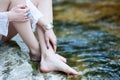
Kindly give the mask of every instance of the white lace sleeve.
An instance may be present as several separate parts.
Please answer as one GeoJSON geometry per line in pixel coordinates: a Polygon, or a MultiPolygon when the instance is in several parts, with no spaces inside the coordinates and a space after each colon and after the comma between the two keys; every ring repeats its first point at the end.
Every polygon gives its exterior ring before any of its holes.
{"type": "Polygon", "coordinates": [[[8,27],[9,23],[7,13],[5,12],[0,12],[0,34],[4,35],[5,36],[9,35],[8,34],[8,27]]]}

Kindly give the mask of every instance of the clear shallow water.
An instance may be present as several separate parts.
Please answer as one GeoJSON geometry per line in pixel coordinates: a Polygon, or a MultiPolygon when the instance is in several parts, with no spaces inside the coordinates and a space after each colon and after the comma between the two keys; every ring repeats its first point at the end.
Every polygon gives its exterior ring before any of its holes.
{"type": "Polygon", "coordinates": [[[79,76],[75,77],[70,77],[69,80],[120,80],[120,45],[119,47],[120,42],[120,38],[118,38],[114,36],[109,34],[109,33],[102,31],[101,27],[97,26],[88,26],[75,23],[70,22],[66,23],[62,22],[56,22],[55,25],[56,26],[55,31],[57,35],[58,39],[58,53],[66,57],[68,61],[68,64],[74,68],[78,71],[79,71],[79,76]]]}

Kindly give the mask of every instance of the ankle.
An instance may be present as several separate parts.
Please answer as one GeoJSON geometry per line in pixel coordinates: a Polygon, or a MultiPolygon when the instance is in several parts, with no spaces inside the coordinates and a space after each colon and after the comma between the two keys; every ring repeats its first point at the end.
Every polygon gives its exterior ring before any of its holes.
{"type": "Polygon", "coordinates": [[[40,61],[41,58],[40,51],[34,50],[30,50],[29,56],[30,56],[31,61],[40,61]]]}
{"type": "Polygon", "coordinates": [[[40,49],[30,49],[30,53],[33,55],[41,54],[40,53],[40,49]]]}

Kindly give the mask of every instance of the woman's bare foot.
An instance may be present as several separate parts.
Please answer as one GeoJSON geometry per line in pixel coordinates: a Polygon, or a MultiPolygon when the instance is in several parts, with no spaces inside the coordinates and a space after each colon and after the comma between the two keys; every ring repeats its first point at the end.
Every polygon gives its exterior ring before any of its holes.
{"type": "Polygon", "coordinates": [[[65,64],[67,62],[66,58],[65,58],[62,56],[58,54],[56,54],[56,57],[63,61],[65,64]]]}
{"type": "MultiPolygon", "coordinates": [[[[66,58],[65,58],[62,56],[58,54],[56,54],[56,57],[63,61],[65,64],[67,62],[66,58]]],[[[49,44],[49,49],[52,49],[53,52],[53,47],[50,45],[49,44]]],[[[55,52],[54,51],[54,53],[55,53],[55,52]]]]}
{"type": "Polygon", "coordinates": [[[42,52],[40,66],[40,71],[42,72],[46,72],[57,71],[61,71],[67,73],[67,74],[76,75],[79,73],[70,67],[57,57],[56,56],[53,50],[54,49],[48,49],[50,50],[46,50],[44,54],[44,52],[42,52]]]}
{"type": "MultiPolygon", "coordinates": [[[[41,49],[38,51],[34,52],[30,51],[29,56],[30,56],[30,60],[35,62],[39,62],[41,59],[41,53],[40,55],[41,49]]],[[[64,62],[65,64],[67,62],[66,58],[65,58],[62,56],[58,54],[55,54],[57,58],[64,62]]],[[[52,48],[52,47],[51,46],[51,48],[52,48]]]]}
{"type": "Polygon", "coordinates": [[[55,56],[54,54],[48,54],[44,56],[42,56],[42,59],[40,63],[40,71],[45,72],[57,71],[61,71],[67,73],[67,74],[76,75],[79,73],[73,69],[66,64],[55,56]]]}
{"type": "MultiPolygon", "coordinates": [[[[36,62],[42,61],[41,60],[41,53],[40,55],[41,51],[41,48],[39,44],[39,49],[37,50],[30,50],[29,57],[30,55],[30,60],[36,62]]],[[[66,58],[65,58],[62,56],[58,54],[55,54],[55,51],[54,53],[58,59],[59,59],[65,63],[67,62],[66,58]]],[[[52,47],[50,44],[50,49],[52,49],[52,47]]],[[[52,50],[52,51],[53,51],[54,50],[52,50]]]]}
{"type": "MultiPolygon", "coordinates": [[[[31,61],[38,62],[41,60],[40,53],[34,54],[30,52],[29,54],[30,58],[31,61]]],[[[64,62],[65,64],[67,62],[66,58],[65,58],[62,56],[58,54],[55,54],[57,58],[64,62]]]]}

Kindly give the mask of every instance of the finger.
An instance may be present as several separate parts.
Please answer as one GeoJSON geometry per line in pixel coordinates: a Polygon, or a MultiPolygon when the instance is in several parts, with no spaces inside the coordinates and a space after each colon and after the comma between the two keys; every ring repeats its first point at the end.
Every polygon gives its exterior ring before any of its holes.
{"type": "Polygon", "coordinates": [[[18,5],[17,7],[21,12],[25,12],[26,13],[30,11],[31,10],[27,7],[25,6],[27,5],[18,5]]]}
{"type": "Polygon", "coordinates": [[[56,46],[54,46],[55,50],[56,53],[57,48],[57,44],[56,40],[54,45],[56,46]]]}
{"type": "Polygon", "coordinates": [[[57,44],[55,44],[54,46],[54,50],[56,53],[57,48],[57,44]]]}
{"type": "Polygon", "coordinates": [[[19,8],[20,12],[26,13],[30,12],[30,9],[28,8],[24,8],[26,9],[20,9],[19,8]]]}
{"type": "Polygon", "coordinates": [[[22,4],[24,5],[17,5],[17,8],[25,9],[27,7],[26,4],[22,4]]]}
{"type": "Polygon", "coordinates": [[[25,22],[29,20],[30,19],[25,19],[22,21],[19,22],[25,22]]]}
{"type": "Polygon", "coordinates": [[[25,21],[27,19],[29,19],[29,17],[25,17],[25,21]]]}
{"type": "Polygon", "coordinates": [[[57,47],[56,42],[57,41],[51,40],[51,44],[53,48],[54,51],[56,52],[57,47]]]}
{"type": "Polygon", "coordinates": [[[30,17],[31,15],[31,13],[29,12],[25,14],[27,16],[25,17],[30,17]]]}
{"type": "Polygon", "coordinates": [[[49,49],[50,43],[49,39],[46,37],[45,40],[47,48],[48,49],[49,49]]]}
{"type": "Polygon", "coordinates": [[[24,9],[26,9],[26,12],[30,12],[30,9],[28,7],[24,9]]]}
{"type": "Polygon", "coordinates": [[[29,20],[29,16],[28,18],[25,14],[24,16],[21,17],[23,17],[22,21],[24,22],[29,20]]]}
{"type": "Polygon", "coordinates": [[[28,19],[24,20],[26,21],[30,20],[28,19]]]}

